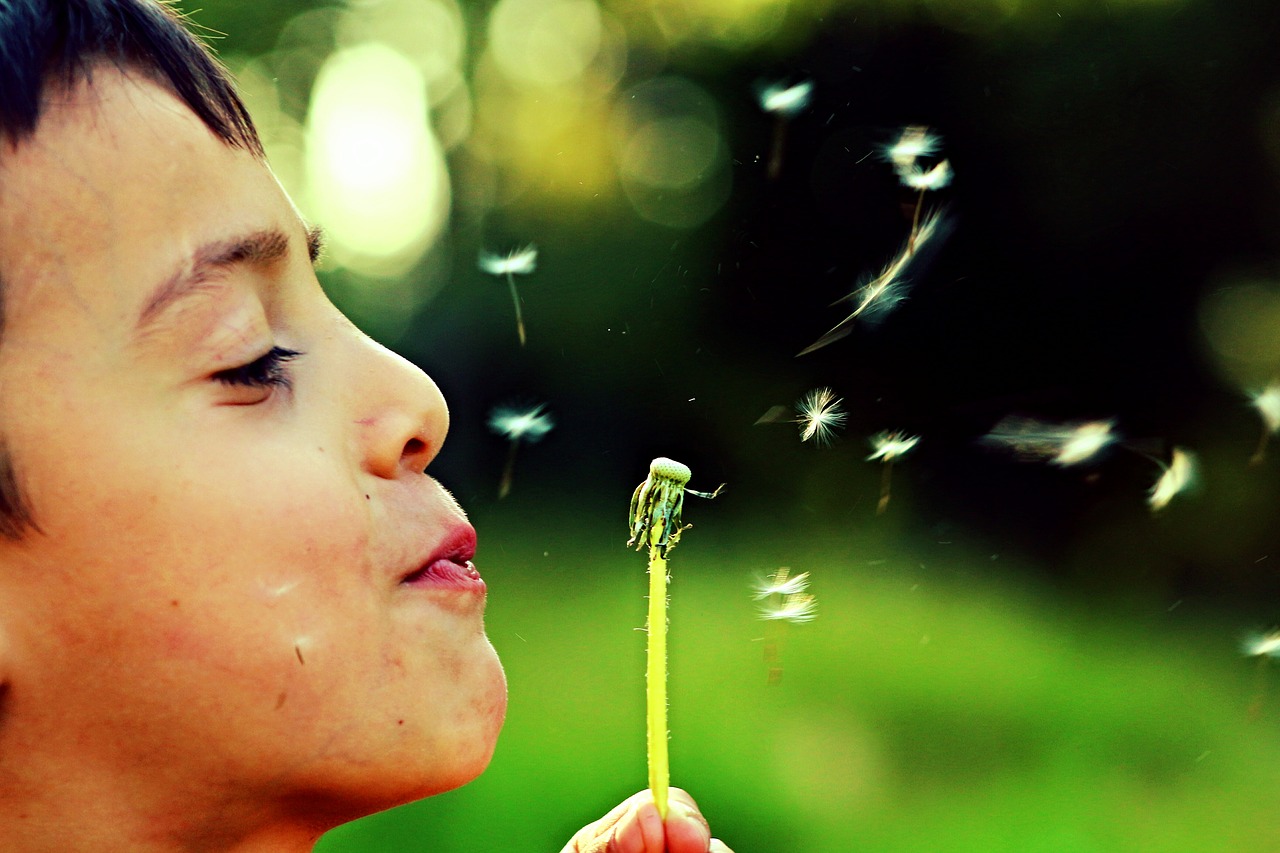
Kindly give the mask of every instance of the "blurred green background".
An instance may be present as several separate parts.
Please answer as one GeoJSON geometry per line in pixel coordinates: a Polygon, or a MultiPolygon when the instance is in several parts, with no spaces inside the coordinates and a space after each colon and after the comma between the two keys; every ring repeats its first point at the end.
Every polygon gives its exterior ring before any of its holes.
{"type": "Polygon", "coordinates": [[[624,550],[627,500],[657,454],[689,463],[695,489],[730,484],[722,498],[686,504],[691,530],[673,557],[671,714],[673,782],[690,790],[736,853],[887,851],[1280,851],[1280,696],[1265,663],[1241,655],[1241,640],[1280,621],[1280,458],[1249,464],[1264,427],[1249,399],[1280,373],[1280,11],[1272,0],[333,0],[210,0],[185,5],[239,79],[281,181],[330,238],[321,278],[337,303],[373,335],[425,367],[450,399],[454,425],[434,472],[468,507],[481,533],[480,563],[492,590],[488,626],[511,680],[510,717],[489,772],[461,790],[339,829],[321,851],[549,851],[645,783],[643,708],[644,557],[624,550]],[[844,316],[838,301],[902,247],[916,202],[881,154],[901,128],[920,123],[940,134],[956,180],[927,203],[946,209],[954,231],[894,312],[814,354],[797,354],[844,316]],[[1123,440],[1078,468],[1023,462],[978,440],[1009,414],[1055,421],[1111,419],[1123,440]],[[819,617],[782,633],[782,680],[771,685],[751,583],[785,565],[811,574],[819,617]],[[850,416],[831,447],[802,444],[794,425],[755,422],[819,385],[834,388],[850,416]],[[544,404],[557,425],[542,441],[518,448],[510,496],[497,496],[509,445],[485,425],[494,406],[544,404]],[[477,268],[480,254],[537,246],[537,270],[517,277],[529,342],[519,345],[507,282],[477,268]],[[919,448],[895,464],[888,511],[876,514],[883,469],[867,460],[867,437],[884,429],[922,435],[919,448]],[[1153,513],[1146,496],[1175,445],[1198,455],[1198,487],[1153,513]],[[761,110],[764,86],[812,84],[808,107],[787,117],[761,110]]]}

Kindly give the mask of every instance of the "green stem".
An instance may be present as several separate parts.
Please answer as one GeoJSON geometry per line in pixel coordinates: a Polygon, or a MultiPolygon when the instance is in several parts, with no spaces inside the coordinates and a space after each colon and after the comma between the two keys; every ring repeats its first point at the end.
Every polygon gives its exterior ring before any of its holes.
{"type": "Polygon", "coordinates": [[[513,302],[519,338],[521,346],[525,346],[526,340],[525,328],[522,317],[522,311],[514,279],[514,275],[509,271],[506,277],[513,302]]]}
{"type": "Polygon", "coordinates": [[[665,820],[668,808],[669,772],[667,707],[667,566],[659,545],[650,543],[647,672],[647,727],[649,786],[660,815],[665,820]]]}

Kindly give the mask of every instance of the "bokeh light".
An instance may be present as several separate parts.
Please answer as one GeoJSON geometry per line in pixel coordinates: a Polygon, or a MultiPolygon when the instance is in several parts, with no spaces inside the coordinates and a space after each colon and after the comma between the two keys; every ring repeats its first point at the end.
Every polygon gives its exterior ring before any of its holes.
{"type": "Polygon", "coordinates": [[[546,86],[560,85],[581,76],[591,64],[600,46],[603,28],[599,6],[592,0],[501,0],[490,15],[488,32],[491,50],[500,68],[512,80],[546,86]]]}
{"type": "Polygon", "coordinates": [[[614,130],[616,157],[623,187],[636,212],[645,219],[668,226],[686,228],[701,224],[722,207],[732,187],[716,104],[702,88],[680,77],[663,77],[643,83],[627,92],[619,101],[614,130]]]}
{"type": "Polygon", "coordinates": [[[338,50],[325,62],[316,78],[307,125],[308,208],[329,233],[333,256],[339,264],[369,275],[395,275],[406,270],[434,240],[447,218],[450,205],[449,183],[443,153],[430,127],[425,80],[420,68],[398,51],[377,41],[338,50]]]}
{"type": "Polygon", "coordinates": [[[1242,276],[1212,289],[1203,299],[1200,316],[1202,328],[1215,362],[1232,384],[1245,387],[1262,384],[1280,372],[1280,289],[1280,282],[1254,277],[1242,276]]]}

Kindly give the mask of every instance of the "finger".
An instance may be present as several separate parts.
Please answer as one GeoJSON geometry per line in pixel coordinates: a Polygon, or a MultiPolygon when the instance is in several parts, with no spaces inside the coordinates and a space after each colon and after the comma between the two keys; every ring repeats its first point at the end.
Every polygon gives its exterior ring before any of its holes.
{"type": "Polygon", "coordinates": [[[693,799],[688,793],[680,789],[673,788],[670,792],[668,813],[665,828],[667,853],[708,853],[711,837],[710,828],[693,799]]]}

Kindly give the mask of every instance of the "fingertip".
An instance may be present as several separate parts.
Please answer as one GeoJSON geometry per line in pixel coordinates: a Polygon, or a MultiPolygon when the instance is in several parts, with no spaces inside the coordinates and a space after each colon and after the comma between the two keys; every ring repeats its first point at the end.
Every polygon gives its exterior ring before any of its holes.
{"type": "Polygon", "coordinates": [[[650,799],[639,804],[634,813],[639,826],[641,836],[643,840],[642,850],[646,853],[666,853],[666,848],[664,823],[656,805],[650,799]]]}

